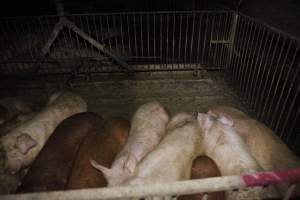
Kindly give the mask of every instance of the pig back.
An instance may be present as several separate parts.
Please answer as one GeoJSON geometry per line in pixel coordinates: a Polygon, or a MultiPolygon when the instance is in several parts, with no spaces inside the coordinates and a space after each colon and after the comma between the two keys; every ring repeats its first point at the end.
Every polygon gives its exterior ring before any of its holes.
{"type": "Polygon", "coordinates": [[[129,131],[130,125],[129,120],[122,118],[112,118],[104,121],[104,127],[87,136],[80,149],[72,170],[66,189],[77,189],[86,188],[103,187],[107,186],[107,182],[103,174],[91,166],[90,161],[92,159],[96,161],[100,164],[106,167],[110,167],[114,159],[117,154],[121,150],[125,143],[127,139],[129,131]]]}
{"type": "Polygon", "coordinates": [[[86,136],[98,129],[101,129],[102,125],[102,118],[93,113],[85,112],[83,113],[76,114],[64,120],[55,130],[31,166],[28,172],[22,181],[22,185],[18,188],[17,192],[19,193],[58,190],[62,190],[66,185],[78,151],[82,142],[86,136]]]}
{"type": "MultiPolygon", "coordinates": [[[[213,177],[221,176],[220,170],[219,169],[214,161],[210,158],[206,156],[198,156],[198,157],[194,159],[191,170],[191,179],[199,179],[213,177]]],[[[213,192],[207,194],[207,200],[225,200],[225,192],[213,192]]],[[[204,194],[200,193],[200,194],[187,195],[179,196],[178,199],[181,200],[202,200],[204,194]]]]}

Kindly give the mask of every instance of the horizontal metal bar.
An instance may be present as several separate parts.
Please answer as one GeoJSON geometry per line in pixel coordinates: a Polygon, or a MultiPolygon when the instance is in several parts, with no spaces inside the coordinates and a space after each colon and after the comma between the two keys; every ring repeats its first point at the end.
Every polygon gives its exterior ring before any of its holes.
{"type": "Polygon", "coordinates": [[[145,185],[139,185],[115,187],[108,188],[86,189],[63,191],[32,193],[12,195],[6,195],[0,196],[1,200],[13,200],[20,199],[24,200],[41,199],[47,200],[54,199],[60,200],[61,199],[65,200],[72,199],[104,199],[127,198],[137,198],[151,196],[166,196],[203,193],[230,190],[248,187],[262,186],[284,182],[296,182],[300,180],[300,168],[286,170],[266,172],[259,172],[248,174],[243,174],[239,176],[225,176],[210,178],[199,179],[197,180],[178,181],[167,183],[160,183],[145,185]]]}
{"type": "MultiPolygon", "coordinates": [[[[80,16],[98,16],[117,15],[131,15],[158,14],[183,14],[200,13],[206,14],[210,13],[214,14],[214,13],[218,14],[223,13],[232,13],[235,11],[231,10],[201,10],[197,11],[154,11],[134,12],[122,12],[102,13],[94,13],[74,14],[67,14],[63,15],[66,17],[73,16],[71,17],[80,16]]],[[[39,15],[41,16],[35,15],[37,16],[27,16],[7,17],[1,17],[0,20],[5,19],[3,20],[10,19],[27,19],[39,17],[58,17],[58,15],[39,15]]]]}
{"type": "Polygon", "coordinates": [[[211,40],[210,43],[215,44],[229,44],[232,43],[228,40],[211,40]]]}

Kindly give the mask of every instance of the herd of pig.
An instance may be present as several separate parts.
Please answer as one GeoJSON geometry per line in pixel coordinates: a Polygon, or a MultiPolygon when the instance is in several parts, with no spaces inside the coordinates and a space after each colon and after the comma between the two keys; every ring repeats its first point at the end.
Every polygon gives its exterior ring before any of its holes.
{"type": "MultiPolygon", "coordinates": [[[[34,112],[28,104],[17,99],[9,98],[0,100],[0,193],[22,193],[100,187],[108,187],[170,182],[219,176],[236,175],[261,171],[268,171],[300,167],[300,159],[290,151],[288,147],[266,126],[233,107],[219,107],[213,108],[206,113],[199,113],[195,116],[182,112],[171,117],[167,108],[158,102],[151,102],[141,105],[134,114],[130,123],[126,118],[117,117],[104,120],[97,113],[87,112],[87,105],[83,98],[74,92],[62,91],[54,94],[50,97],[45,107],[38,112],[34,112]],[[8,184],[9,179],[15,179],[17,184],[8,184]]],[[[179,196],[147,197],[145,199],[226,199],[261,199],[282,197],[287,191],[289,186],[286,182],[266,187],[245,188],[237,190],[204,194],[183,195],[179,196]]]]}

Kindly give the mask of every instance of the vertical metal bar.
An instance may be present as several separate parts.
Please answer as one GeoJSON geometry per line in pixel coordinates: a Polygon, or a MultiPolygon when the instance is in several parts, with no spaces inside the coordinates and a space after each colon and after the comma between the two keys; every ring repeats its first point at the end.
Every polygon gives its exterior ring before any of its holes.
{"type": "Polygon", "coordinates": [[[238,15],[234,13],[228,13],[227,16],[228,19],[226,19],[226,30],[224,38],[225,41],[227,37],[228,38],[227,41],[229,41],[229,44],[224,46],[223,65],[225,70],[225,74],[228,70],[228,74],[231,73],[230,65],[233,53],[234,53],[235,41],[236,43],[237,25],[239,20],[238,19],[238,15]]]}
{"type": "Polygon", "coordinates": [[[165,25],[166,29],[166,68],[167,68],[169,61],[168,57],[169,55],[168,56],[169,42],[169,16],[167,13],[166,20],[166,27],[165,25]]]}
{"type": "MultiPolygon", "coordinates": [[[[0,23],[0,29],[2,33],[2,39],[3,37],[6,41],[6,45],[8,49],[7,54],[8,54],[6,59],[9,60],[13,59],[13,54],[17,53],[18,51],[14,41],[13,39],[11,43],[10,41],[12,40],[7,35],[12,36],[12,34],[10,34],[11,30],[13,30],[9,28],[8,24],[8,20],[5,21],[1,19],[2,23],[0,23]],[[12,43],[11,44],[11,45],[8,44],[12,43]],[[5,22],[7,23],[4,23],[5,22]]],[[[6,73],[10,74],[14,72],[13,71],[11,68],[9,63],[7,64],[6,65],[7,69],[6,67],[5,73],[6,73]]],[[[18,62],[17,65],[19,65],[18,62]]]]}
{"type": "Polygon", "coordinates": [[[226,65],[229,66],[226,68],[230,69],[229,75],[230,73],[231,77],[231,81],[235,83],[237,81],[237,77],[236,77],[238,69],[237,62],[237,61],[240,56],[240,47],[242,42],[241,42],[243,38],[242,37],[243,29],[245,21],[242,17],[239,17],[235,12],[234,14],[231,23],[229,35],[229,40],[230,42],[228,48],[228,56],[226,65]]]}
{"type": "MultiPolygon", "coordinates": [[[[88,16],[85,16],[86,21],[85,19],[87,26],[87,32],[90,37],[94,38],[94,36],[93,36],[89,25],[88,16]]],[[[93,47],[91,43],[89,43],[90,45],[90,50],[93,50],[93,47]]],[[[91,54],[90,56],[92,56],[91,54]]]]}
{"type": "Polygon", "coordinates": [[[160,63],[161,61],[160,65],[160,69],[162,69],[163,58],[162,57],[162,45],[163,41],[162,34],[163,25],[162,14],[160,14],[160,63]]]}
{"type": "MultiPolygon", "coordinates": [[[[220,23],[223,25],[221,37],[221,41],[226,41],[227,30],[228,26],[228,17],[229,13],[222,14],[225,16],[222,16],[223,22],[224,23],[220,23]],[[223,19],[224,18],[226,19],[223,19]]],[[[225,65],[224,59],[225,55],[225,50],[226,52],[225,46],[228,44],[222,43],[220,49],[220,53],[218,57],[219,57],[218,64],[220,67],[221,68],[225,69],[226,66],[225,65]]]]}
{"type": "Polygon", "coordinates": [[[133,22],[134,26],[133,24],[134,28],[134,36],[135,50],[135,57],[139,56],[138,55],[137,48],[137,37],[136,26],[137,28],[136,22],[136,18],[134,14],[133,17],[133,22]]]}
{"type": "Polygon", "coordinates": [[[270,56],[269,55],[274,38],[274,34],[272,34],[266,27],[267,34],[264,40],[265,42],[261,57],[259,58],[257,63],[258,69],[256,70],[257,72],[254,85],[250,87],[254,89],[253,90],[252,96],[250,102],[250,107],[254,108],[257,106],[255,105],[258,98],[257,96],[258,94],[258,84],[260,80],[259,78],[261,73],[263,60],[270,56]],[[269,44],[268,42],[268,38],[271,37],[269,44]],[[268,47],[267,49],[267,45],[269,45],[268,47]]]}
{"type": "Polygon", "coordinates": [[[211,31],[209,41],[208,57],[208,63],[213,64],[213,62],[211,62],[211,50],[212,52],[211,48],[212,44],[213,36],[214,27],[215,15],[213,15],[212,18],[211,31]]]}
{"type": "Polygon", "coordinates": [[[179,33],[179,39],[178,43],[179,41],[178,45],[179,43],[178,52],[178,62],[179,60],[178,65],[178,70],[180,68],[180,64],[181,60],[180,56],[181,48],[181,39],[182,25],[182,16],[180,13],[180,18],[179,33]]]}
{"type": "MultiPolygon", "coordinates": [[[[279,73],[279,77],[278,75],[276,83],[275,88],[272,93],[273,93],[273,95],[269,92],[272,90],[269,90],[268,96],[270,97],[270,101],[269,108],[267,111],[266,116],[268,118],[270,116],[271,108],[274,102],[274,101],[277,91],[279,84],[280,81],[282,76],[283,70],[285,67],[285,63],[286,65],[287,58],[290,52],[292,44],[292,40],[290,40],[287,50],[283,50],[285,51],[285,57],[281,66],[280,72],[279,73]],[[273,96],[270,96],[271,95],[273,96]]],[[[277,68],[276,70],[272,78],[271,87],[273,86],[275,79],[276,74],[277,72],[277,68]]],[[[272,119],[274,119],[276,117],[273,115],[272,119]]],[[[276,101],[278,100],[277,98],[276,101]]],[[[276,67],[278,68],[280,67],[276,67]]]]}
{"type": "Polygon", "coordinates": [[[157,62],[156,57],[156,16],[157,15],[153,14],[153,54],[155,58],[155,64],[157,62]]]}
{"type": "Polygon", "coordinates": [[[121,15],[123,14],[119,14],[119,21],[120,25],[121,37],[122,53],[122,54],[126,55],[124,43],[124,39],[123,24],[123,17],[126,17],[121,15]]]}
{"type": "Polygon", "coordinates": [[[260,38],[260,39],[259,43],[257,38],[257,44],[253,54],[253,57],[250,64],[250,69],[249,78],[247,84],[246,92],[245,93],[247,94],[246,99],[249,105],[250,105],[250,99],[252,94],[253,88],[253,80],[256,79],[255,74],[256,71],[258,71],[257,68],[257,63],[259,59],[259,55],[261,55],[261,48],[263,44],[263,41],[265,37],[266,30],[264,27],[260,27],[260,32],[259,30],[258,38],[260,38]],[[259,46],[257,51],[256,52],[257,46],[259,46]]]}
{"type": "Polygon", "coordinates": [[[246,90],[247,86],[248,87],[250,76],[250,72],[251,72],[253,67],[250,65],[249,67],[249,64],[251,59],[251,57],[253,61],[253,57],[256,52],[257,42],[256,43],[255,38],[258,38],[259,32],[257,34],[257,29],[259,25],[258,25],[255,23],[254,25],[255,27],[253,31],[253,32],[252,36],[251,34],[252,40],[249,45],[249,52],[246,57],[248,58],[244,60],[246,60],[245,63],[245,68],[244,80],[242,86],[242,92],[244,95],[245,96],[247,95],[246,90]]]}
{"type": "Polygon", "coordinates": [[[201,61],[202,64],[208,64],[205,62],[208,62],[208,60],[209,59],[205,58],[206,52],[206,47],[208,39],[207,38],[208,27],[209,19],[209,14],[206,14],[206,24],[204,33],[203,42],[202,58],[201,61]]]}
{"type": "MultiPolygon", "coordinates": [[[[7,20],[5,24],[5,27],[3,27],[3,30],[5,30],[8,32],[2,31],[5,33],[5,37],[7,41],[7,45],[10,47],[14,47],[11,50],[11,55],[9,59],[10,60],[15,59],[14,56],[20,54],[21,54],[20,47],[18,49],[18,46],[16,42],[18,39],[18,37],[17,37],[11,21],[9,25],[9,21],[7,20]],[[13,45],[8,45],[11,43],[13,45]],[[10,33],[12,34],[9,34],[10,33]]],[[[10,73],[14,73],[15,75],[16,71],[14,66],[13,68],[11,64],[10,64],[8,68],[10,73]]],[[[20,68],[21,63],[17,63],[17,67],[20,68]]],[[[4,26],[4,21],[3,24],[4,26]]]]}
{"type": "Polygon", "coordinates": [[[173,13],[173,25],[172,40],[172,70],[174,70],[175,56],[174,51],[175,53],[175,28],[176,24],[175,17],[175,13],[173,13]]]}
{"type": "MultiPolygon", "coordinates": [[[[216,17],[216,22],[215,37],[215,41],[220,41],[221,39],[221,30],[222,32],[221,23],[221,17],[223,17],[219,14],[217,14],[216,17]]],[[[220,45],[223,45],[220,43],[215,43],[215,49],[213,53],[213,61],[215,66],[218,67],[219,67],[219,65],[217,56],[218,54],[218,58],[220,54],[219,53],[219,49],[220,45]]]]}
{"type": "Polygon", "coordinates": [[[106,21],[107,29],[108,41],[110,52],[112,50],[111,37],[109,36],[110,34],[110,26],[109,19],[109,15],[106,15],[106,21]]]}
{"type": "Polygon", "coordinates": [[[239,88],[242,95],[244,95],[243,91],[243,87],[244,87],[247,70],[246,62],[249,60],[248,54],[252,51],[251,50],[253,42],[253,35],[254,33],[256,28],[255,23],[251,22],[248,38],[248,41],[246,43],[246,48],[245,50],[242,58],[241,61],[242,70],[240,75],[239,88]],[[255,26],[254,30],[253,27],[253,26],[255,26]]]}
{"type": "MultiPolygon", "coordinates": [[[[264,77],[266,66],[268,62],[268,58],[272,51],[271,52],[272,43],[273,42],[271,42],[269,47],[267,56],[265,57],[265,61],[262,69],[262,73],[261,78],[259,82],[257,93],[257,97],[255,102],[255,106],[253,107],[257,108],[258,111],[260,111],[260,106],[257,104],[260,104],[261,98],[259,97],[263,97],[258,95],[260,95],[262,91],[261,91],[264,78],[264,77]]],[[[272,48],[272,49],[274,52],[272,57],[274,57],[277,47],[279,41],[280,35],[278,35],[275,45],[275,48],[272,48]]],[[[272,37],[272,41],[273,41],[273,37],[275,34],[273,33],[272,37]]],[[[274,58],[270,59],[273,60],[273,59],[274,58]]],[[[256,115],[259,116],[259,114],[256,115]]]]}
{"type": "MultiPolygon", "coordinates": [[[[192,27],[191,41],[190,46],[190,60],[189,58],[190,62],[189,60],[190,65],[192,65],[192,62],[194,64],[192,61],[193,50],[194,44],[194,38],[195,22],[195,13],[193,12],[192,27]]],[[[197,70],[196,66],[195,64],[194,68],[195,72],[197,70]]]]}
{"type": "MultiPolygon", "coordinates": [[[[199,21],[198,36],[197,47],[196,54],[197,70],[201,67],[200,61],[201,62],[199,59],[200,55],[200,48],[201,32],[202,20],[202,16],[201,14],[199,15],[200,19],[199,21]]],[[[202,53],[202,60],[203,58],[203,51],[202,53]]],[[[203,43],[203,48],[204,46],[204,41],[203,43]]]]}
{"type": "Polygon", "coordinates": [[[149,37],[150,31],[150,18],[148,13],[147,15],[147,21],[146,19],[147,23],[147,49],[148,65],[148,71],[150,71],[150,63],[152,59],[150,59],[151,55],[150,54],[150,37],[149,39],[150,35],[149,37]]]}
{"type": "Polygon", "coordinates": [[[144,44],[143,37],[143,32],[142,23],[143,25],[142,18],[142,14],[140,14],[140,45],[141,43],[140,47],[141,51],[141,56],[144,61],[144,55],[143,50],[144,52],[144,48],[143,45],[144,47],[143,42],[144,44]]]}
{"type": "Polygon", "coordinates": [[[129,20],[129,16],[127,13],[126,17],[127,23],[127,32],[128,42],[128,46],[130,54],[133,52],[131,48],[131,39],[130,41],[131,36],[129,28],[130,27],[129,20]]]}
{"type": "Polygon", "coordinates": [[[241,62],[242,62],[244,55],[246,51],[247,45],[247,36],[246,36],[249,32],[250,22],[251,24],[250,20],[246,21],[248,20],[244,19],[245,21],[244,28],[243,32],[241,36],[241,41],[239,51],[239,58],[237,58],[236,63],[237,67],[236,74],[236,80],[238,84],[237,88],[240,89],[239,86],[241,83],[241,75],[243,71],[243,67],[241,62]]]}
{"type": "MultiPolygon", "coordinates": [[[[285,133],[286,131],[288,122],[291,116],[292,110],[296,108],[294,106],[295,104],[300,91],[300,85],[298,85],[298,86],[293,99],[292,100],[288,110],[288,113],[285,119],[281,133],[280,137],[281,136],[282,138],[282,133],[285,133]]],[[[295,117],[294,118],[294,122],[291,124],[294,124],[293,126],[294,126],[296,121],[298,116],[297,116],[295,117]]],[[[287,138],[286,141],[289,142],[290,134],[289,132],[289,135],[285,138],[287,138]]],[[[299,113],[300,108],[298,108],[297,113],[299,113]]],[[[292,129],[294,127],[291,127],[291,128],[292,129]]]]}
{"type": "MultiPolygon", "coordinates": [[[[276,44],[276,48],[275,46],[273,54],[270,64],[269,68],[268,66],[267,75],[262,92],[262,94],[265,94],[267,88],[269,77],[270,76],[273,65],[273,61],[275,60],[276,51],[281,37],[281,33],[280,35],[279,33],[277,42],[276,44]]],[[[260,119],[263,119],[264,114],[265,110],[265,107],[263,103],[263,101],[264,99],[266,104],[267,103],[267,99],[265,99],[261,97],[260,102],[260,111],[262,111],[259,116],[260,119]]],[[[281,48],[280,55],[278,59],[277,58],[277,62],[276,66],[278,64],[281,57],[283,48],[281,48]]]]}
{"type": "MultiPolygon", "coordinates": [[[[292,74],[294,75],[292,79],[291,78],[291,83],[289,87],[287,88],[289,88],[286,96],[285,97],[285,101],[283,102],[281,111],[279,115],[279,117],[277,121],[277,124],[275,128],[276,131],[281,133],[283,132],[279,130],[279,121],[280,123],[282,116],[283,118],[283,113],[287,106],[288,99],[290,99],[290,95],[292,94],[292,89],[296,81],[300,68],[300,62],[297,66],[297,67],[294,73],[292,74]]],[[[294,67],[291,64],[290,68],[294,67]]],[[[287,121],[288,117],[287,119],[285,115],[285,118],[287,121]]],[[[291,103],[290,105],[290,110],[291,108],[291,103]]],[[[279,136],[282,137],[282,134],[279,136]]],[[[287,123],[286,121],[285,123],[287,123]]]]}
{"type": "MultiPolygon", "coordinates": [[[[81,49],[82,45],[81,43],[80,43],[78,34],[74,33],[76,37],[77,47],[79,54],[80,57],[83,57],[82,48],[81,49]]],[[[78,59],[80,60],[78,64],[80,65],[75,67],[75,71],[73,71],[73,73],[77,73],[77,69],[82,68],[80,67],[84,66],[83,61],[83,59],[78,59]]],[[[71,31],[69,28],[69,34],[71,38],[71,31]]]]}
{"type": "MultiPolygon", "coordinates": [[[[18,24],[18,27],[21,27],[21,31],[23,35],[23,39],[22,37],[20,41],[20,45],[22,45],[26,46],[26,47],[23,51],[21,58],[26,59],[27,55],[27,52],[29,52],[29,55],[33,61],[34,59],[34,53],[32,47],[33,43],[32,38],[31,40],[33,33],[29,30],[31,30],[28,24],[28,21],[23,21],[23,22],[18,24]],[[26,29],[27,26],[27,31],[26,29]]],[[[22,69],[18,69],[18,72],[23,72],[27,70],[26,65],[28,64],[24,63],[23,62],[22,69]]],[[[15,27],[16,29],[17,32],[17,27],[15,27]]]]}
{"type": "MultiPolygon", "coordinates": [[[[83,39],[84,46],[85,48],[83,52],[85,57],[89,55],[87,55],[88,50],[87,45],[87,41],[83,39]]],[[[79,16],[80,25],[81,29],[85,31],[84,25],[82,21],[82,16],[79,16]]]]}
{"type": "MultiPolygon", "coordinates": [[[[289,67],[288,73],[285,75],[285,79],[281,90],[280,92],[279,99],[277,101],[274,111],[274,113],[278,113],[277,112],[279,108],[280,103],[283,97],[283,94],[287,85],[288,80],[289,80],[291,69],[292,69],[295,62],[295,59],[299,49],[299,46],[297,45],[293,58],[289,67]]],[[[286,104],[287,96],[284,102],[283,107],[281,107],[281,110],[278,120],[278,123],[281,118],[281,116],[286,104]]],[[[271,123],[271,127],[273,127],[273,123],[275,123],[274,117],[271,123]]],[[[278,130],[278,128],[276,125],[275,130],[278,130]]],[[[290,92],[291,88],[291,86],[289,89],[290,92]]]]}
{"type": "MultiPolygon", "coordinates": [[[[96,23],[95,14],[93,17],[93,23],[96,36],[96,38],[97,42],[101,43],[99,40],[99,35],[98,28],[96,23]]],[[[98,56],[100,56],[100,50],[96,48],[98,52],[98,56]]]]}
{"type": "Polygon", "coordinates": [[[101,43],[106,46],[104,39],[104,25],[102,19],[103,16],[104,18],[104,15],[100,15],[102,16],[99,16],[99,21],[100,27],[99,25],[101,38],[101,43]]]}
{"type": "MultiPolygon", "coordinates": [[[[280,53],[278,58],[277,56],[277,62],[274,67],[275,68],[272,75],[272,72],[271,74],[272,68],[274,66],[270,66],[270,68],[268,72],[268,76],[269,74],[273,77],[270,77],[271,79],[270,87],[268,89],[267,95],[265,99],[265,104],[264,102],[263,109],[262,118],[263,118],[266,116],[264,115],[268,113],[267,112],[266,108],[267,110],[267,105],[269,101],[271,93],[271,91],[274,92],[273,89],[273,85],[277,72],[278,67],[279,69],[279,65],[283,52],[286,42],[286,39],[285,37],[281,45],[281,48],[280,53]]],[[[266,118],[267,122],[269,120],[266,118]]],[[[269,117],[268,116],[267,114],[266,117],[269,117]]]]}
{"type": "MultiPolygon", "coordinates": [[[[116,33],[114,37],[115,39],[115,48],[114,48],[117,53],[120,48],[118,42],[118,35],[116,34],[120,34],[118,33],[120,32],[116,33]]],[[[116,22],[116,15],[114,14],[112,15],[113,25],[114,29],[113,32],[120,31],[117,29],[116,22]]]]}
{"type": "Polygon", "coordinates": [[[186,16],[186,25],[185,29],[186,27],[185,40],[184,55],[184,62],[183,67],[186,68],[186,60],[187,46],[188,35],[189,23],[189,17],[187,13],[186,16]]]}

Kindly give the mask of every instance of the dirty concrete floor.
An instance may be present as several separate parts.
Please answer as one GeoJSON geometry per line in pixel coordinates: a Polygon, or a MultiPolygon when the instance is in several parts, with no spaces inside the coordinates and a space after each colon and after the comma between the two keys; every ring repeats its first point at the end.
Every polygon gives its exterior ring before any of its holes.
{"type": "MultiPolygon", "coordinates": [[[[225,81],[221,72],[208,72],[202,71],[195,77],[192,72],[181,72],[146,74],[140,74],[133,77],[127,77],[123,75],[97,76],[90,77],[88,81],[86,78],[78,78],[71,81],[69,85],[76,92],[77,92],[87,101],[89,110],[100,114],[105,118],[116,116],[122,116],[130,119],[133,114],[141,104],[151,101],[158,101],[165,105],[173,115],[179,112],[186,112],[190,113],[201,112],[206,112],[209,108],[220,105],[229,105],[234,106],[245,111],[238,97],[228,85],[225,81]]],[[[9,96],[13,95],[20,96],[27,101],[31,102],[39,108],[43,107],[49,95],[56,91],[65,88],[66,77],[59,79],[35,80],[24,83],[16,81],[14,86],[10,85],[14,89],[5,88],[0,88],[1,92],[1,96],[9,96]]]]}

